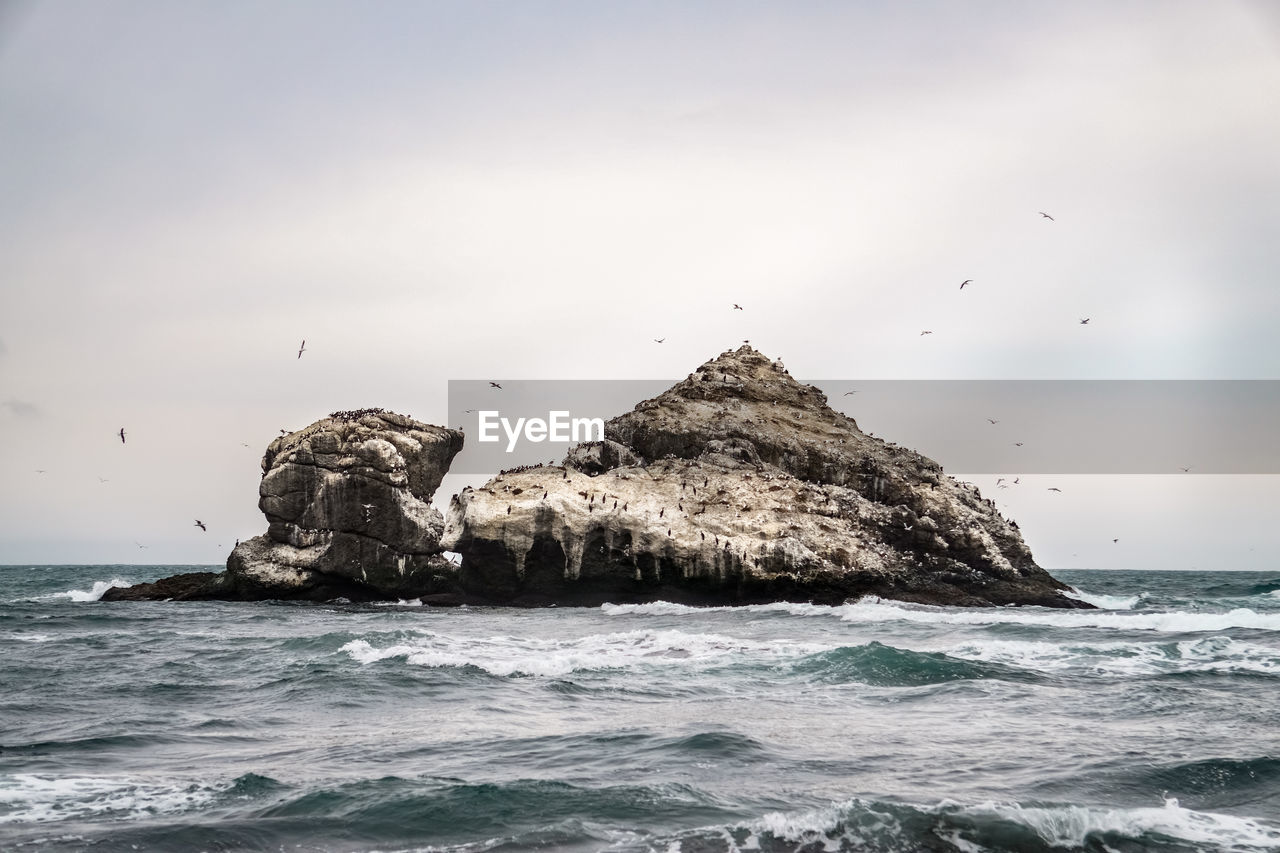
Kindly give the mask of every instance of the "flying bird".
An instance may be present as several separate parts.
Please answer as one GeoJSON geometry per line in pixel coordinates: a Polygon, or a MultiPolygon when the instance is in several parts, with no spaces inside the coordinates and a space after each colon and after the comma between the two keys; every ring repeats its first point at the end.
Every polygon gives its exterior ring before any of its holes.
{"type": "Polygon", "coordinates": [[[736,310],[744,310],[741,306],[736,303],[733,304],[733,309],[736,310]]]}
{"type": "Polygon", "coordinates": [[[972,283],[972,280],[966,280],[961,284],[959,289],[962,290],[968,284],[972,283]]]}
{"type": "Polygon", "coordinates": [[[122,444],[124,444],[126,435],[125,429],[122,427],[118,434],[121,440],[122,444]]]}
{"type": "Polygon", "coordinates": [[[1080,319],[1079,324],[1084,325],[1090,324],[1089,323],[1091,318],[1084,318],[1080,319]]]}
{"type": "Polygon", "coordinates": [[[922,330],[920,334],[921,336],[934,334],[931,330],[922,330]]]}
{"type": "Polygon", "coordinates": [[[297,358],[300,359],[302,354],[305,350],[305,339],[303,339],[297,354],[297,358]]]}
{"type": "Polygon", "coordinates": [[[1051,221],[1055,221],[1054,218],[1045,212],[1039,212],[1042,217],[1050,220],[1051,221]]]}
{"type": "Polygon", "coordinates": [[[1180,465],[1180,469],[1184,472],[1189,472],[1191,467],[1192,466],[1182,467],[1180,465]]]}
{"type": "Polygon", "coordinates": [[[490,387],[498,389],[502,389],[502,386],[498,383],[491,381],[489,383],[490,387]]]}
{"type": "Polygon", "coordinates": [[[665,337],[662,339],[654,339],[653,338],[654,342],[661,344],[665,341],[665,337]]]}
{"type": "Polygon", "coordinates": [[[1048,487],[1048,490],[1057,492],[1061,492],[1061,489],[1056,487],[1048,487]]]}
{"type": "Polygon", "coordinates": [[[1118,538],[1113,538],[1113,543],[1118,543],[1118,538]]]}
{"type": "Polygon", "coordinates": [[[98,479],[100,483],[105,483],[109,482],[109,479],[103,478],[99,476],[98,479]]]}
{"type": "Polygon", "coordinates": [[[987,418],[990,424],[994,425],[998,423],[1000,422],[997,419],[987,418]]]}
{"type": "Polygon", "coordinates": [[[201,520],[197,519],[195,521],[195,526],[197,526],[203,531],[207,532],[207,528],[201,520]]]}
{"type": "Polygon", "coordinates": [[[853,390],[845,392],[843,396],[847,396],[858,393],[857,392],[857,390],[853,390]]]}
{"type": "Polygon", "coordinates": [[[141,549],[145,549],[149,546],[144,545],[140,543],[135,540],[135,545],[141,549]]]}

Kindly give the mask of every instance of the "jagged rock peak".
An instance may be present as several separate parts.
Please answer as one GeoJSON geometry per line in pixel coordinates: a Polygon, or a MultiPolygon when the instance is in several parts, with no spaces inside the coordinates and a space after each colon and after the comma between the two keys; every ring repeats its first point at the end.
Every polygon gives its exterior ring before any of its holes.
{"type": "Polygon", "coordinates": [[[822,391],[814,386],[800,383],[791,376],[780,360],[772,360],[749,345],[745,344],[735,350],[727,350],[699,367],[683,381],[677,384],[652,401],[646,401],[640,406],[672,397],[681,397],[689,399],[725,400],[733,399],[748,400],[780,405],[825,406],[827,401],[822,391]]]}

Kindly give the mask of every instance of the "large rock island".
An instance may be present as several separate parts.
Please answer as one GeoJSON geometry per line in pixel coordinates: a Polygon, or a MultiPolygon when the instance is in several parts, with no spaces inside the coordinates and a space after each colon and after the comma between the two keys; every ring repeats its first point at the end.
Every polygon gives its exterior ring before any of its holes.
{"type": "Polygon", "coordinates": [[[744,345],[705,364],[683,381],[606,424],[604,441],[575,446],[561,464],[504,472],[479,489],[467,489],[452,499],[441,530],[427,502],[461,443],[461,434],[374,410],[344,420],[336,415],[273,443],[265,458],[260,504],[270,523],[267,535],[236,546],[222,575],[189,575],[113,592],[104,598],[421,598],[431,603],[485,603],[529,606],[665,600],[697,604],[742,604],[785,600],[838,603],[868,595],[938,605],[984,606],[1014,604],[1071,607],[1089,606],[1063,594],[1068,588],[1036,565],[1014,522],[1004,519],[975,489],[946,475],[935,461],[862,432],[854,420],[831,409],[820,389],[795,381],[781,364],[744,345]],[[439,556],[445,550],[463,555],[460,568],[439,556]]]}

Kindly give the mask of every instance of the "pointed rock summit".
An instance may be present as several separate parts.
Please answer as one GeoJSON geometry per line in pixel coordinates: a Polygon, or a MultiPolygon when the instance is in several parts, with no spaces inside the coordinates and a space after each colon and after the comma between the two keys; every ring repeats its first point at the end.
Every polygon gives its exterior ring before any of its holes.
{"type": "Polygon", "coordinates": [[[516,604],[666,601],[730,604],[784,600],[836,603],[869,595],[930,604],[983,606],[1013,604],[1078,607],[1083,603],[1062,594],[1068,588],[1036,565],[1018,530],[973,488],[946,476],[937,462],[863,433],[854,420],[831,409],[820,389],[795,381],[781,364],[745,345],[704,364],[682,382],[605,425],[605,441],[575,447],[561,467],[541,467],[503,475],[455,497],[448,512],[442,546],[465,555],[459,582],[468,593],[516,604]]]}

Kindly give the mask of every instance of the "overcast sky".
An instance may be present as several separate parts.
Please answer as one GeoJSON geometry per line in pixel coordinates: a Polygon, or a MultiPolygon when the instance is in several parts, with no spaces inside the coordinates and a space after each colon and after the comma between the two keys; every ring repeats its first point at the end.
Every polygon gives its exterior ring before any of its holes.
{"type": "MultiPolygon", "coordinates": [[[[0,563],[222,563],[233,542],[266,530],[256,506],[261,450],[282,428],[297,429],[333,410],[376,405],[442,424],[448,379],[677,379],[744,338],[804,379],[1280,379],[1280,12],[1268,2],[643,2],[0,2],[0,563]]],[[[1275,477],[1196,475],[1183,476],[1032,478],[1027,489],[990,491],[1019,523],[1039,562],[1049,568],[1273,568],[1280,541],[1275,477]]],[[[832,401],[856,417],[855,396],[832,401]]]]}

